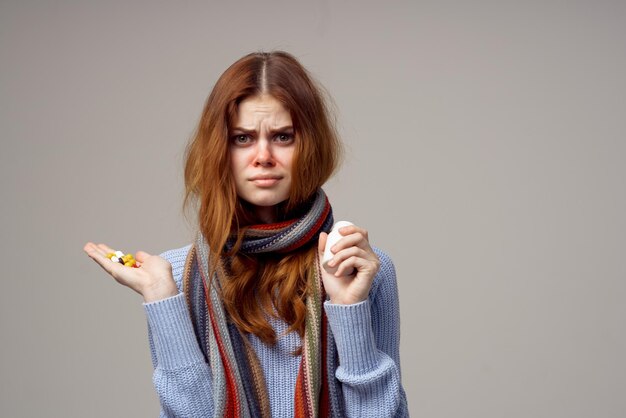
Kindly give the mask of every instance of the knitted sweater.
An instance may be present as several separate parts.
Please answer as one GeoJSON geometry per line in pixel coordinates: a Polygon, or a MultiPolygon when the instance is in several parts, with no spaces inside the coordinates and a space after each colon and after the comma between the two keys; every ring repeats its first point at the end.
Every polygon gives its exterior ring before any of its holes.
{"type": "MultiPolygon", "coordinates": [[[[338,305],[325,301],[324,306],[330,328],[335,338],[339,360],[335,375],[341,384],[345,417],[408,417],[408,412],[405,392],[401,384],[399,354],[399,307],[395,270],[390,257],[375,248],[382,266],[374,280],[368,300],[352,305],[338,305]]],[[[212,383],[211,372],[195,337],[185,297],[182,291],[182,275],[189,246],[164,252],[161,256],[171,263],[174,278],[181,294],[144,305],[148,321],[149,341],[154,369],[153,382],[161,404],[161,418],[200,418],[213,416],[212,383]]],[[[299,335],[294,332],[286,334],[287,324],[280,320],[269,319],[278,337],[276,345],[270,347],[251,334],[249,338],[262,366],[267,386],[272,417],[292,418],[296,378],[301,358],[291,353],[302,344],[299,335]]]]}

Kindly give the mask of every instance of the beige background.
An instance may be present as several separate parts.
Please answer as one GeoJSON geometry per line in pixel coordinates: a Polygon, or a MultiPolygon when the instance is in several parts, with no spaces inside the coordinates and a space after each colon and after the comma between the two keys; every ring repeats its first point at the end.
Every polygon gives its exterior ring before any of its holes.
{"type": "Polygon", "coordinates": [[[102,241],[127,251],[159,252],[189,243],[190,231],[181,216],[182,154],[208,93],[219,74],[238,57],[255,50],[284,49],[298,56],[335,97],[341,132],[349,151],[342,173],[327,186],[338,219],[349,219],[370,229],[372,241],[393,256],[399,275],[402,317],[402,375],[413,417],[611,417],[626,417],[626,260],[626,167],[626,4],[621,1],[427,1],[401,2],[329,1],[1,1],[0,6],[0,113],[3,270],[0,297],[0,417],[156,417],[159,405],[153,391],[144,313],[139,296],[113,282],[81,252],[86,240],[102,241]]]}

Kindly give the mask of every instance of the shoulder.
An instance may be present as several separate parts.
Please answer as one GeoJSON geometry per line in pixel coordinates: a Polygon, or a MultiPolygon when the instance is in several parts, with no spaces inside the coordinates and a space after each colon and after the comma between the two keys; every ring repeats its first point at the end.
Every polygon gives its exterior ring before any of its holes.
{"type": "Polygon", "coordinates": [[[394,264],[390,256],[378,247],[372,247],[380,261],[380,268],[374,279],[370,292],[370,299],[375,299],[377,295],[381,292],[393,291],[397,292],[396,273],[394,264]]]}
{"type": "Polygon", "coordinates": [[[192,244],[189,244],[183,247],[167,250],[159,255],[166,260],[171,264],[172,268],[172,273],[175,281],[179,290],[182,290],[182,275],[184,270],[185,264],[186,259],[192,244]]]}

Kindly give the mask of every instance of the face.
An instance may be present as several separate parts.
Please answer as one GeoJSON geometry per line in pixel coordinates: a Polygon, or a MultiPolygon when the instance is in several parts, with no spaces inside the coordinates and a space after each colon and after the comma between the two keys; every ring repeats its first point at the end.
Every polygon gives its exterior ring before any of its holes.
{"type": "Polygon", "coordinates": [[[259,216],[267,222],[272,222],[272,208],[288,198],[292,179],[291,174],[296,140],[290,113],[280,102],[270,95],[261,95],[248,98],[239,103],[238,113],[233,122],[229,137],[230,158],[232,174],[235,181],[238,196],[255,207],[259,216]]]}

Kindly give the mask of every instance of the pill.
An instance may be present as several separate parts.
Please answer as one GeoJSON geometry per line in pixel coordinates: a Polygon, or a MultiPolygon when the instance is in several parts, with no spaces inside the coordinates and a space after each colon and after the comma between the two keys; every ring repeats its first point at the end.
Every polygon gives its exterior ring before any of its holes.
{"type": "Polygon", "coordinates": [[[139,267],[133,255],[129,253],[125,254],[121,251],[116,251],[111,253],[107,253],[106,256],[108,258],[112,261],[123,265],[128,267],[137,268],[139,267]]]}
{"type": "MultiPolygon", "coordinates": [[[[326,271],[331,274],[335,274],[338,269],[338,266],[331,267],[327,264],[333,259],[334,255],[330,249],[343,237],[339,231],[339,229],[346,226],[353,225],[351,222],[345,221],[338,221],[333,227],[327,238],[327,240],[322,261],[322,265],[326,271]]],[[[345,274],[348,275],[353,275],[353,270],[345,274]]]]}

